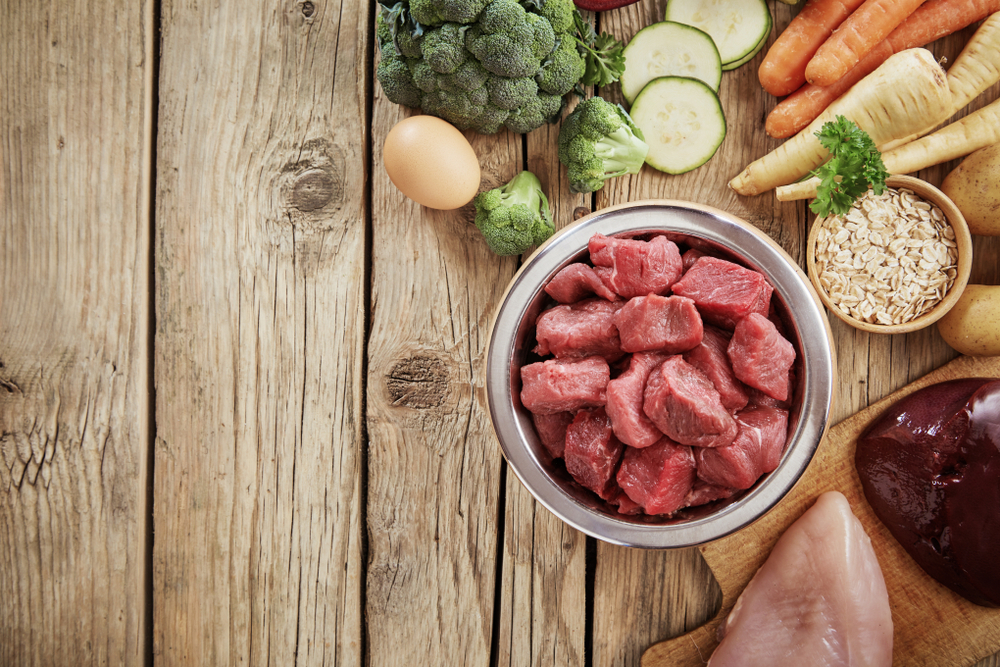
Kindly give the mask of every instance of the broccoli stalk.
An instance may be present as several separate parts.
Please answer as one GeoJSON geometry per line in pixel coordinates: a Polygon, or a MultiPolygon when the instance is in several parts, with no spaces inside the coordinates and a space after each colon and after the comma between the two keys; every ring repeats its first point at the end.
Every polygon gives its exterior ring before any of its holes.
{"type": "Polygon", "coordinates": [[[558,159],[567,167],[571,191],[576,192],[591,192],[601,189],[607,180],[629,173],[638,173],[648,152],[648,147],[640,130],[621,106],[612,104],[599,97],[594,97],[581,102],[563,122],[558,139],[558,159]]]}
{"type": "Polygon", "coordinates": [[[504,186],[478,194],[474,200],[476,212],[475,223],[492,251],[500,256],[519,255],[532,246],[543,243],[554,231],[548,200],[542,190],[540,180],[530,171],[522,171],[504,186]]]}

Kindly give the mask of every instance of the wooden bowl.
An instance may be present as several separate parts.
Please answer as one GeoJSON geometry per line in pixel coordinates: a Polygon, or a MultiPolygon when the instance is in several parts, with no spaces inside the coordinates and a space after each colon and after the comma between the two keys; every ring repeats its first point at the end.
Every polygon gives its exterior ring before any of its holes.
{"type": "Polygon", "coordinates": [[[961,212],[951,200],[937,188],[923,180],[908,176],[890,176],[886,181],[886,185],[895,189],[906,188],[919,197],[939,207],[954,230],[958,253],[957,274],[954,283],[943,299],[930,310],[915,318],[898,324],[886,325],[867,322],[855,318],[835,305],[820,281],[815,259],[817,240],[822,218],[817,217],[810,230],[806,247],[807,273],[821,300],[829,312],[841,320],[854,327],[867,332],[888,334],[907,333],[927,327],[941,318],[955,305],[966,286],[971,272],[972,256],[972,241],[968,226],[961,212]]]}

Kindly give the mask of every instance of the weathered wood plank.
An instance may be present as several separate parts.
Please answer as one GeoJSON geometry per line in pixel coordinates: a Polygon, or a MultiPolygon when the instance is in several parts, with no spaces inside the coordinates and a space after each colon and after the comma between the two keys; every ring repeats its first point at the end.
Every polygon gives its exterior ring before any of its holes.
{"type": "Polygon", "coordinates": [[[156,349],[157,431],[155,476],[154,647],[156,664],[362,664],[362,384],[366,234],[368,54],[371,5],[361,0],[254,2],[185,2],[164,2],[156,213],[156,349]]]}
{"type": "Polygon", "coordinates": [[[152,3],[35,3],[17,0],[0,4],[0,665],[142,665],[147,651],[148,484],[150,435],[150,198],[154,68],[152,3]]]}
{"type": "MultiPolygon", "coordinates": [[[[508,468],[505,500],[506,506],[500,602],[497,608],[500,615],[498,632],[499,666],[517,667],[523,665],[559,667],[584,664],[586,644],[586,536],[565,524],[534,500],[508,468]]],[[[526,135],[528,170],[538,176],[548,197],[554,223],[557,230],[572,224],[576,208],[591,209],[591,196],[570,193],[565,168],[559,163],[557,155],[558,124],[544,126],[526,135]]],[[[573,107],[572,96],[566,113],[573,107]]]]}
{"type": "MultiPolygon", "coordinates": [[[[501,455],[490,427],[482,371],[490,318],[517,264],[517,258],[496,258],[472,223],[475,214],[471,204],[452,212],[424,208],[405,198],[389,181],[381,160],[381,147],[388,130],[412,112],[386,100],[377,82],[374,86],[372,200],[372,285],[367,414],[369,444],[367,616],[371,665],[407,664],[419,656],[465,664],[488,664],[491,652],[497,562],[501,455]]],[[[466,133],[482,165],[482,190],[502,185],[518,172],[523,161],[521,137],[505,131],[491,137],[466,133]]]]}
{"type": "MultiPolygon", "coordinates": [[[[490,318],[517,266],[517,257],[497,258],[488,248],[474,225],[472,204],[455,211],[436,211],[407,200],[390,182],[381,161],[381,147],[391,127],[413,113],[386,100],[378,83],[374,84],[372,200],[372,285],[367,412],[369,445],[368,524],[369,547],[366,608],[372,665],[396,665],[413,661],[415,650],[436,664],[445,660],[466,664],[488,664],[494,645],[494,608],[497,568],[501,455],[488,420],[483,371],[490,318]]],[[[466,132],[481,163],[483,191],[503,184],[518,172],[523,161],[522,138],[505,130],[491,137],[466,132]]]]}

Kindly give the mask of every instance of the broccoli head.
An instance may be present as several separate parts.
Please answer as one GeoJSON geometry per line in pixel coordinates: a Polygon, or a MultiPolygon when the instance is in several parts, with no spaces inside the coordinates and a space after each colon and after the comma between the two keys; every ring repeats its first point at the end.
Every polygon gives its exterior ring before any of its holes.
{"type": "Polygon", "coordinates": [[[476,212],[475,223],[482,233],[487,244],[494,253],[502,256],[519,255],[532,246],[541,243],[551,236],[554,230],[547,198],[542,191],[539,179],[529,171],[522,171],[504,186],[478,194],[474,200],[476,212]]]}
{"type": "Polygon", "coordinates": [[[376,22],[376,35],[382,57],[376,72],[388,100],[440,116],[462,128],[490,135],[505,126],[522,134],[556,119],[563,105],[562,96],[582,88],[578,85],[606,84],[618,78],[624,67],[620,43],[606,35],[598,36],[577,10],[572,0],[378,0],[380,9],[376,22]]]}
{"type": "Polygon", "coordinates": [[[576,192],[592,192],[600,189],[608,179],[631,173],[638,173],[649,150],[641,131],[622,107],[608,102],[600,97],[593,97],[581,102],[563,122],[558,139],[558,155],[560,162],[567,167],[571,191],[576,192]]]}

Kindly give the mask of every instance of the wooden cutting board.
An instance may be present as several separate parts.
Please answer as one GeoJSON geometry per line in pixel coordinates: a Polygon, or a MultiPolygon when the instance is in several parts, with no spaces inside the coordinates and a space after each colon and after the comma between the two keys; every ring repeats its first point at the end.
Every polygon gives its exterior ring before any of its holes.
{"type": "Polygon", "coordinates": [[[1000,650],[1000,610],[972,604],[930,578],[901,547],[874,514],[866,501],[853,464],[856,440],[865,427],[891,403],[924,386],[945,380],[973,377],[1000,377],[1000,357],[979,358],[960,357],[833,427],[822,440],[814,459],[798,484],[768,515],[739,532],[700,548],[721,587],[723,599],[719,614],[706,624],[685,635],[650,646],[641,658],[642,667],[681,667],[703,665],[717,645],[716,630],[786,528],[798,518],[824,491],[842,491],[870,537],[887,585],[894,626],[894,665],[950,667],[967,666],[1000,650]]]}

